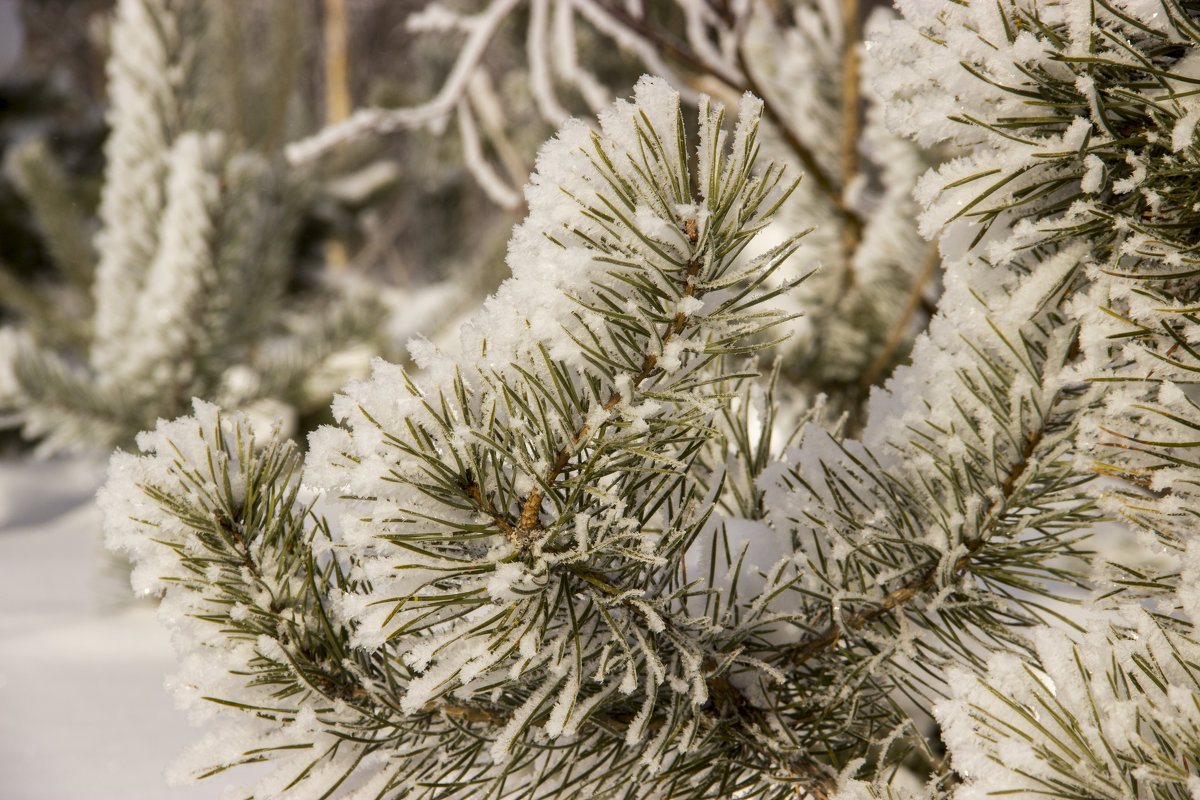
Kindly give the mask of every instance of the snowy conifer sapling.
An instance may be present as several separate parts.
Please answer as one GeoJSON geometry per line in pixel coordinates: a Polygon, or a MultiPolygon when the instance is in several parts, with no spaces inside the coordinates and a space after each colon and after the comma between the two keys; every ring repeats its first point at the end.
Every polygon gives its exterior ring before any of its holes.
{"type": "MultiPolygon", "coordinates": [[[[330,286],[319,312],[299,302],[287,285],[295,273],[296,236],[310,193],[311,175],[287,166],[269,134],[250,135],[251,121],[224,98],[244,77],[228,64],[228,52],[246,55],[228,33],[247,12],[245,5],[191,0],[119,0],[114,11],[108,73],[109,125],[95,264],[77,212],[67,206],[46,162],[50,152],[34,142],[12,156],[11,168],[20,175],[68,284],[48,292],[0,277],[0,305],[13,305],[27,323],[0,329],[0,427],[17,427],[42,453],[102,451],[129,443],[159,417],[183,414],[195,395],[270,416],[298,416],[328,402],[321,372],[336,370],[332,358],[371,336],[383,314],[382,306],[349,287],[330,286]]],[[[288,101],[288,69],[279,67],[276,103],[257,103],[266,130],[282,127],[288,101]]]]}

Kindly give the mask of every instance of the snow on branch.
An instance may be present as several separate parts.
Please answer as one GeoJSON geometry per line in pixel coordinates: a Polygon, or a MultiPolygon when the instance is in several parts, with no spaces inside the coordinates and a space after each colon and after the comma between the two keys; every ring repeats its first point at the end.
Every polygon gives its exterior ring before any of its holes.
{"type": "Polygon", "coordinates": [[[1170,0],[1149,4],[1102,2],[1046,6],[1010,0],[1000,3],[906,8],[907,19],[880,31],[880,56],[892,67],[883,78],[894,124],[925,142],[952,141],[969,151],[926,176],[918,186],[926,234],[948,224],[955,250],[999,266],[1084,241],[1089,245],[1079,264],[1087,283],[1069,302],[1070,313],[1082,322],[1077,374],[1108,386],[1105,410],[1085,423],[1084,441],[1099,470],[1122,481],[1120,490],[1107,492],[1106,507],[1159,534],[1167,546],[1179,551],[1195,533],[1195,436],[1200,416],[1188,393],[1200,364],[1193,343],[1200,334],[1192,309],[1196,268],[1194,226],[1200,177],[1200,152],[1191,122],[1200,99],[1200,34],[1188,5],[1170,0]]]}

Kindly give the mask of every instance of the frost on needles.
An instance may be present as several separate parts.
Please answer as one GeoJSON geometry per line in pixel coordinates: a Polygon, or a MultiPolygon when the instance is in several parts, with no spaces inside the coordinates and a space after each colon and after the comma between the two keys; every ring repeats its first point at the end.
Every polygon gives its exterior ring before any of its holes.
{"type": "Polygon", "coordinates": [[[277,439],[256,440],[246,418],[197,402],[195,416],[164,423],[138,440],[145,455],[117,454],[102,498],[110,542],[134,555],[139,588],[165,591],[164,611],[184,655],[178,691],[198,713],[232,715],[232,726],[198,746],[181,769],[195,776],[242,762],[273,760],[278,767],[254,788],[254,797],[536,797],[789,795],[788,782],[823,776],[825,769],[775,735],[795,711],[764,702],[761,689],[781,681],[776,642],[795,630],[790,541],[757,524],[739,538],[712,511],[723,484],[717,415],[744,379],[744,356],[767,344],[784,314],[769,307],[783,286],[772,275],[796,247],[796,236],[765,250],[750,245],[793,186],[775,165],[756,166],[760,104],[747,96],[731,136],[723,130],[724,109],[702,101],[695,152],[687,145],[678,95],[659,79],[642,79],[633,102],[620,102],[600,117],[600,133],[572,120],[543,150],[528,195],[530,216],[514,233],[508,254],[513,276],[463,329],[461,360],[416,344],[419,376],[379,361],[370,380],[349,384],[333,405],[341,425],[316,431],[303,470],[295,449],[277,439]],[[739,578],[740,561],[751,548],[763,572],[739,578]]]}
{"type": "MultiPolygon", "coordinates": [[[[1180,798],[1200,796],[1200,644],[1195,633],[1200,529],[1197,525],[1198,338],[1196,253],[1200,147],[1195,125],[1200,116],[1200,28],[1196,3],[1173,0],[1103,0],[1051,3],[1003,0],[952,4],[901,2],[904,19],[874,30],[893,126],[926,144],[952,144],[962,155],[926,175],[917,186],[927,234],[942,228],[948,280],[986,298],[1007,283],[1026,295],[1025,302],[990,304],[1010,319],[1028,312],[1034,292],[1050,298],[1047,318],[1077,329],[1063,365],[1062,384],[1087,383],[1097,398],[1074,412],[1069,439],[1075,472],[1105,475],[1088,488],[1104,518],[1084,606],[1056,629],[1036,629],[1022,648],[1000,648],[988,656],[986,672],[952,673],[950,696],[935,708],[950,755],[955,797],[1180,798]]],[[[941,304],[965,332],[977,329],[961,296],[941,304]]],[[[913,365],[925,360],[919,347],[913,365]]]]}

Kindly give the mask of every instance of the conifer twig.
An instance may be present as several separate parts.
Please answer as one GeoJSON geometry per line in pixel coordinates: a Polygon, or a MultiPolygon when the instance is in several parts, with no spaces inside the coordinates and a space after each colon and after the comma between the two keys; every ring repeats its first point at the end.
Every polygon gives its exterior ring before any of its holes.
{"type": "MultiPolygon", "coordinates": [[[[888,613],[900,608],[916,597],[935,588],[942,570],[938,564],[934,564],[917,578],[888,593],[872,608],[854,613],[840,621],[834,620],[820,633],[790,647],[785,661],[794,666],[800,666],[817,654],[836,644],[844,634],[857,631],[888,613]]],[[[988,521],[995,522],[1012,497],[1018,482],[1029,465],[1035,451],[1045,435],[1045,425],[1027,435],[1019,460],[1009,469],[999,487],[1000,496],[993,501],[986,512],[985,521],[976,537],[964,542],[967,552],[956,559],[953,570],[956,578],[964,572],[976,555],[988,542],[987,533],[988,521]]]]}
{"type": "MultiPolygon", "coordinates": [[[[536,531],[540,530],[539,511],[543,496],[539,489],[534,489],[523,502],[521,516],[514,532],[507,531],[520,547],[528,547],[533,541],[536,531]]],[[[578,444],[591,430],[590,424],[584,421],[571,437],[571,442],[560,447],[544,481],[548,488],[558,477],[568,464],[572,447],[578,444]]],[[[685,274],[681,296],[686,298],[696,296],[696,280],[703,260],[697,255],[689,260],[685,274]]],[[[658,363],[658,355],[645,352],[639,372],[630,380],[631,389],[637,389],[643,381],[653,373],[658,363]]],[[[689,315],[679,311],[664,330],[660,338],[663,345],[681,333],[687,322],[689,315]]],[[[688,219],[681,222],[681,227],[693,246],[697,241],[696,219],[688,219]]],[[[606,413],[627,398],[614,389],[602,407],[606,413]]]]}

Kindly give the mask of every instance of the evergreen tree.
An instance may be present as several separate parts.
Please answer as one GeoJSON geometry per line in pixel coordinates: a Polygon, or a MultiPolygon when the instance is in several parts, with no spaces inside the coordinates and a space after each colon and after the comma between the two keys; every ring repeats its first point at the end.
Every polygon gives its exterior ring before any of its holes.
{"type": "MultiPolygon", "coordinates": [[[[107,167],[100,203],[95,263],[70,191],[41,141],[32,140],[11,154],[8,166],[27,197],[65,282],[48,287],[27,286],[6,273],[0,281],[6,303],[28,320],[24,328],[3,331],[0,349],[0,420],[17,427],[43,451],[100,450],[131,444],[136,432],[185,411],[194,395],[241,407],[259,406],[267,418],[313,411],[307,382],[340,348],[371,333],[381,320],[382,308],[365,290],[353,298],[353,312],[337,300],[338,288],[330,286],[331,308],[298,325],[284,301],[287,283],[294,273],[295,233],[308,190],[306,174],[287,167],[270,132],[255,137],[247,120],[239,120],[220,88],[243,77],[229,75],[221,61],[230,45],[220,18],[231,9],[198,0],[121,0],[110,37],[107,167]]],[[[281,76],[271,89],[286,96],[288,76],[281,76]]]]}

